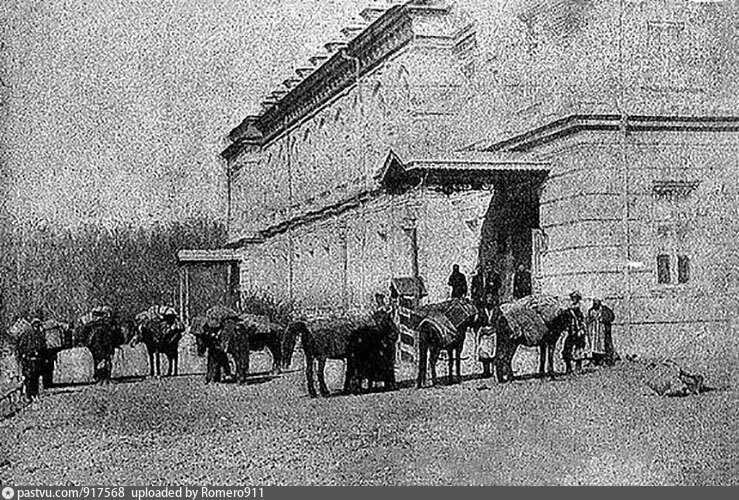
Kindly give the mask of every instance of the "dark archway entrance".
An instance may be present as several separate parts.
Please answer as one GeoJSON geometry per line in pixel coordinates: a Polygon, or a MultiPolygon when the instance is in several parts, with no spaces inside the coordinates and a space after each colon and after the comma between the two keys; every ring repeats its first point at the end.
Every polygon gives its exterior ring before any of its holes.
{"type": "Polygon", "coordinates": [[[539,207],[540,192],[544,177],[540,172],[509,172],[496,179],[495,190],[482,226],[479,254],[479,263],[483,269],[492,268],[501,278],[500,300],[512,300],[513,274],[519,265],[524,265],[531,273],[533,278],[536,274],[535,263],[539,261],[533,256],[537,248],[534,239],[534,234],[540,228],[539,207]]]}

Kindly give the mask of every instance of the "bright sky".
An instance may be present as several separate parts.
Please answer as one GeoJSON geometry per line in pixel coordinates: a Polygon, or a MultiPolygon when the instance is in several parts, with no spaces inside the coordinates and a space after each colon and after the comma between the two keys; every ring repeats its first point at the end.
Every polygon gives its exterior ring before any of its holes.
{"type": "Polygon", "coordinates": [[[276,88],[303,61],[343,28],[368,2],[364,0],[114,0],[4,0],[0,18],[3,41],[2,75],[6,96],[3,147],[6,166],[15,177],[14,212],[23,219],[45,219],[58,224],[75,224],[81,221],[129,220],[136,223],[196,215],[223,214],[225,180],[218,154],[225,144],[223,137],[249,113],[258,110],[262,98],[276,88]]]}

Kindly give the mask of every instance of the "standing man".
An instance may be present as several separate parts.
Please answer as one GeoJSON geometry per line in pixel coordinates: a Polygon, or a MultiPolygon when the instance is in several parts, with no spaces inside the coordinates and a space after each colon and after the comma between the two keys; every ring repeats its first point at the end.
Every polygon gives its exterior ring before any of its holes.
{"type": "Polygon", "coordinates": [[[466,278],[463,273],[461,273],[459,269],[459,265],[453,265],[453,270],[450,276],[448,281],[448,285],[452,288],[451,294],[451,298],[462,298],[466,297],[467,293],[467,285],[466,278]]]}
{"type": "Polygon", "coordinates": [[[43,368],[42,352],[45,348],[45,338],[41,329],[41,322],[38,318],[34,318],[31,323],[30,328],[24,328],[18,339],[18,352],[20,356],[21,371],[24,379],[25,395],[28,400],[32,401],[38,398],[39,392],[39,379],[42,374],[43,368]]]}
{"type": "Polygon", "coordinates": [[[502,285],[500,275],[493,270],[492,265],[488,269],[487,277],[485,281],[485,299],[487,307],[492,308],[497,308],[499,303],[500,290],[502,285]]]}
{"type": "Polygon", "coordinates": [[[531,274],[522,263],[518,268],[514,275],[513,291],[514,299],[517,299],[531,295],[532,290],[531,283],[531,274]]]}
{"type": "Polygon", "coordinates": [[[485,293],[484,278],[481,266],[479,264],[476,271],[471,280],[471,298],[476,307],[480,310],[484,309],[485,303],[485,293]]]}
{"type": "Polygon", "coordinates": [[[595,298],[592,306],[587,315],[587,320],[588,330],[592,342],[593,360],[593,364],[598,365],[605,364],[612,367],[615,362],[615,354],[612,339],[612,324],[615,318],[613,311],[608,307],[602,304],[601,299],[595,298]]]}
{"type": "Polygon", "coordinates": [[[585,357],[584,353],[586,346],[586,337],[584,317],[580,308],[580,304],[582,297],[579,292],[575,291],[570,294],[571,306],[567,311],[570,317],[570,320],[567,337],[564,343],[562,355],[566,366],[566,373],[572,373],[572,362],[575,361],[575,368],[579,373],[582,369],[582,361],[585,357]]]}

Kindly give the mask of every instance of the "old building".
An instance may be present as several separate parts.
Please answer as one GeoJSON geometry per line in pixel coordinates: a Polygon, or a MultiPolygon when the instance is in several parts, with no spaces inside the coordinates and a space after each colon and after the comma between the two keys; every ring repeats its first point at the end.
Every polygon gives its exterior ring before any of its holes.
{"type": "Polygon", "coordinates": [[[228,165],[230,247],[240,254],[241,293],[261,292],[296,303],[305,312],[349,311],[369,308],[374,292],[387,290],[392,277],[422,277],[430,302],[446,298],[452,264],[458,264],[469,279],[478,265],[492,264],[503,277],[504,295],[511,296],[512,271],[521,263],[531,268],[536,290],[563,295],[576,288],[586,297],[601,296],[617,311],[616,336],[622,350],[638,344],[640,351],[676,353],[727,338],[737,298],[737,187],[739,112],[739,9],[736,2],[621,0],[526,1],[418,0],[399,5],[384,5],[361,12],[365,24],[344,29],[345,39],[331,43],[263,103],[263,113],[246,118],[230,135],[231,145],[222,153],[228,165]]]}

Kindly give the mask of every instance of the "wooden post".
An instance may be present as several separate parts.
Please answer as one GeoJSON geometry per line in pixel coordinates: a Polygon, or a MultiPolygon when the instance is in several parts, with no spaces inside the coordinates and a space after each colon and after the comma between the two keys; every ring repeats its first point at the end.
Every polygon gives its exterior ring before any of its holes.
{"type": "Polygon", "coordinates": [[[227,295],[226,300],[227,305],[230,309],[235,307],[232,287],[232,270],[231,263],[227,261],[226,266],[227,270],[226,283],[226,291],[227,295]]]}
{"type": "Polygon", "coordinates": [[[184,294],[184,265],[181,263],[178,269],[179,291],[179,310],[180,320],[185,324],[185,317],[184,294]]]}
{"type": "Polygon", "coordinates": [[[347,231],[345,223],[340,229],[339,237],[341,242],[342,260],[342,296],[343,308],[345,312],[350,308],[348,290],[348,254],[347,231]]]}
{"type": "Polygon", "coordinates": [[[189,325],[191,321],[190,298],[190,270],[189,266],[185,265],[184,270],[184,298],[185,296],[184,305],[185,305],[184,309],[185,323],[189,325]]]}

